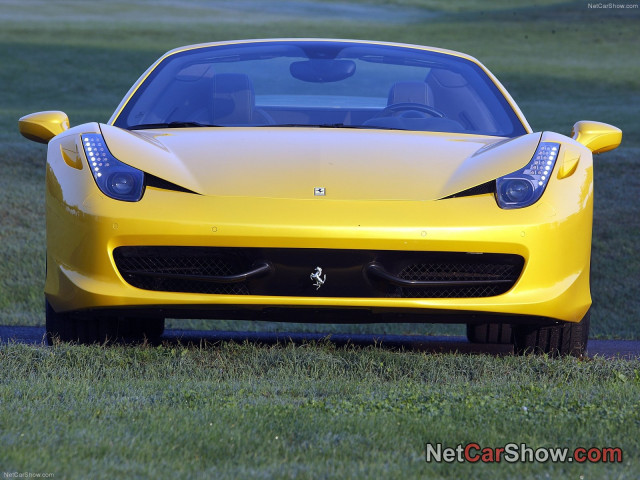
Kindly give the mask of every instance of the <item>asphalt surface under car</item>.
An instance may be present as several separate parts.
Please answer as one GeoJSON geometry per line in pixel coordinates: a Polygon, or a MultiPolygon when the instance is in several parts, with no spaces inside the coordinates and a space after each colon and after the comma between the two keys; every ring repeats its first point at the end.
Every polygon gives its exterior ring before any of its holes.
{"type": "MultiPolygon", "coordinates": [[[[414,351],[440,353],[454,352],[476,354],[507,355],[513,353],[513,346],[508,344],[470,344],[465,337],[455,336],[411,336],[368,334],[338,334],[285,332],[279,333],[261,332],[182,330],[166,330],[162,338],[163,342],[186,344],[190,343],[199,344],[203,342],[212,343],[229,341],[240,342],[247,341],[258,344],[268,345],[288,342],[301,343],[328,339],[338,346],[345,345],[367,346],[375,345],[391,349],[403,349],[407,351],[414,351]]],[[[592,340],[588,342],[587,354],[592,357],[596,356],[612,358],[640,359],[640,340],[592,340]]],[[[0,326],[0,345],[11,342],[29,344],[44,344],[45,327],[21,326],[0,326]]]]}

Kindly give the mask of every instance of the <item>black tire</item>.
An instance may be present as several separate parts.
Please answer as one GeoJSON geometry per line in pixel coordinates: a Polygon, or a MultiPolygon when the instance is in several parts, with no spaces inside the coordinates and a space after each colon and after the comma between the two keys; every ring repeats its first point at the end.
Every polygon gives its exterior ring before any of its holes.
{"type": "Polygon", "coordinates": [[[57,313],[54,311],[49,302],[45,299],[46,327],[46,341],[48,345],[53,345],[54,341],[56,340],[65,342],[70,341],[75,337],[77,337],[77,328],[75,320],[67,314],[57,313]]]}
{"type": "Polygon", "coordinates": [[[479,324],[467,324],[467,337],[470,343],[487,344],[508,344],[513,343],[512,328],[510,324],[506,323],[483,323],[479,324]]]}
{"type": "Polygon", "coordinates": [[[132,318],[97,316],[93,318],[76,314],[64,313],[57,313],[51,306],[49,302],[45,300],[46,316],[46,341],[48,345],[53,345],[54,341],[69,342],[76,342],[82,344],[106,343],[111,342],[139,343],[145,340],[152,342],[157,342],[164,331],[164,318],[144,318],[136,319],[132,318]]]}
{"type": "Polygon", "coordinates": [[[147,340],[151,342],[156,342],[160,338],[164,331],[164,318],[136,318],[126,317],[116,319],[117,331],[116,338],[137,342],[147,340]]]}
{"type": "Polygon", "coordinates": [[[550,326],[540,326],[530,325],[514,326],[514,345],[516,354],[539,353],[545,353],[553,356],[562,355],[560,356],[570,355],[578,357],[584,355],[587,346],[590,320],[590,309],[585,315],[580,322],[576,323],[564,322],[550,326]]]}

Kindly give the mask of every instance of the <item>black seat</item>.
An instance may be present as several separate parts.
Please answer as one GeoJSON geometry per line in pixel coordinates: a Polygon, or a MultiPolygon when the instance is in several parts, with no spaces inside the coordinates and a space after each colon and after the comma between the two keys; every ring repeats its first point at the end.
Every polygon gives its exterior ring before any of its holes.
{"type": "Polygon", "coordinates": [[[213,80],[212,123],[216,125],[247,125],[253,123],[253,119],[255,107],[255,95],[252,83],[249,77],[244,74],[224,73],[214,75],[213,80]]]}
{"type": "Polygon", "coordinates": [[[365,121],[362,125],[393,129],[423,131],[456,132],[463,132],[462,125],[456,121],[443,117],[444,114],[434,107],[434,96],[432,88],[424,81],[401,81],[393,84],[388,93],[387,106],[371,118],[365,121]]]}
{"type": "Polygon", "coordinates": [[[392,105],[402,103],[414,103],[432,106],[433,104],[433,94],[430,87],[425,82],[415,81],[404,81],[394,83],[389,92],[387,105],[392,105]]]}

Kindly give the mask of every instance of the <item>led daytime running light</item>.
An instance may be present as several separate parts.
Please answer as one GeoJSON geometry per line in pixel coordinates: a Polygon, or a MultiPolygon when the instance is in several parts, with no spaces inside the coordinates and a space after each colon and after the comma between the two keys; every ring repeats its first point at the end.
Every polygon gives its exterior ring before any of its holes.
{"type": "Polygon", "coordinates": [[[118,200],[134,202],[141,200],[144,189],[144,172],[118,161],[109,151],[101,134],[83,134],[82,139],[83,147],[92,173],[98,187],[105,195],[118,200]]]}
{"type": "Polygon", "coordinates": [[[504,209],[522,208],[533,204],[539,200],[547,185],[557,159],[560,147],[560,143],[550,142],[541,142],[535,152],[531,161],[522,169],[513,173],[500,178],[496,180],[496,197],[499,206],[504,209]]]}

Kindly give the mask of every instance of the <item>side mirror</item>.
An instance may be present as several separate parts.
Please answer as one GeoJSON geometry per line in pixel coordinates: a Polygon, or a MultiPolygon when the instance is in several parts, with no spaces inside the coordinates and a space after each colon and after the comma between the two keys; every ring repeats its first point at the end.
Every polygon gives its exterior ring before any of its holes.
{"type": "Polygon", "coordinates": [[[47,111],[29,114],[19,119],[19,132],[26,138],[33,141],[46,144],[55,136],[63,132],[69,128],[69,121],[68,117],[64,112],[58,111],[47,111]]]}
{"type": "Polygon", "coordinates": [[[604,123],[592,121],[579,121],[573,126],[571,134],[573,139],[587,147],[595,154],[602,153],[614,149],[620,145],[622,137],[622,131],[617,127],[604,123]]]}

